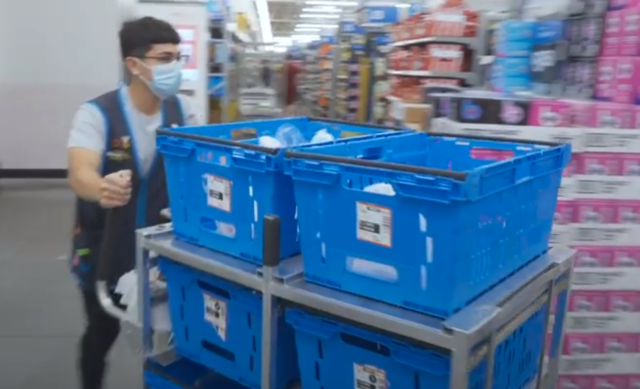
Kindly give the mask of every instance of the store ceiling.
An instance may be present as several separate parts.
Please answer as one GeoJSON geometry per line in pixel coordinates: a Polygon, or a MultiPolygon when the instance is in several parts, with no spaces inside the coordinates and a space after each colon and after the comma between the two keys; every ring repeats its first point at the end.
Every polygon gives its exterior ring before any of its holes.
{"type": "Polygon", "coordinates": [[[269,0],[268,4],[271,17],[272,32],[274,37],[288,37],[305,36],[324,33],[332,30],[332,26],[337,24],[339,17],[353,12],[356,8],[357,1],[330,0],[317,1],[309,0],[269,0]],[[313,17],[317,14],[320,17],[313,17]],[[306,15],[302,19],[301,15],[306,15]],[[326,17],[334,15],[336,17],[326,17]],[[312,24],[312,28],[307,26],[312,24]]]}

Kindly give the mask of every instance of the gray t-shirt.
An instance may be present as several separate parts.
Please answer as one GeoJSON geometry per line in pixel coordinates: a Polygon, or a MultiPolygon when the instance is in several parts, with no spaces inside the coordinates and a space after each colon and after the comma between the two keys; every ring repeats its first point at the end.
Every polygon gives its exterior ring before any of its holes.
{"type": "MultiPolygon", "coordinates": [[[[137,155],[140,159],[140,165],[143,170],[143,174],[149,170],[153,161],[156,150],[156,131],[161,124],[162,118],[162,112],[149,116],[142,113],[135,108],[131,102],[126,87],[122,87],[123,105],[129,119],[137,155]]],[[[88,149],[103,154],[106,143],[106,126],[105,119],[101,111],[92,103],[85,103],[79,109],[75,115],[69,137],[68,148],[76,147],[88,149]]],[[[196,114],[191,103],[187,97],[178,94],[187,125],[192,126],[201,124],[203,120],[196,114]]]]}

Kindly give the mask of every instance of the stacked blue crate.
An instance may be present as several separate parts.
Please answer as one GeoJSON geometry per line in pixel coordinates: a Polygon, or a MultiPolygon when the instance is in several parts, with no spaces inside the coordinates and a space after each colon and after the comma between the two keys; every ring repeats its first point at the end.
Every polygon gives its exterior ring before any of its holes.
{"type": "MultiPolygon", "coordinates": [[[[174,231],[177,237],[188,242],[228,254],[259,266],[263,264],[263,220],[266,214],[279,215],[281,228],[279,258],[285,259],[300,252],[296,210],[292,179],[283,172],[284,155],[281,149],[260,146],[257,139],[262,136],[274,136],[281,126],[295,126],[307,142],[320,130],[324,129],[334,137],[355,139],[359,136],[390,132],[388,128],[352,125],[346,123],[321,121],[304,118],[283,119],[194,127],[185,127],[159,132],[157,142],[164,159],[174,231]]],[[[196,362],[252,389],[260,388],[261,372],[262,294],[228,281],[179,264],[167,258],[161,258],[160,267],[167,280],[176,351],[183,357],[196,362]]],[[[275,389],[284,389],[299,379],[295,342],[293,330],[281,316],[278,335],[279,359],[275,389]]]]}
{"type": "Polygon", "coordinates": [[[510,93],[530,90],[531,81],[530,66],[530,58],[532,50],[535,27],[535,22],[525,21],[510,20],[501,22],[496,32],[495,60],[491,68],[491,84],[494,90],[501,92],[510,93]]]}
{"type": "MultiPolygon", "coordinates": [[[[490,289],[547,252],[562,171],[570,161],[570,145],[514,143],[502,140],[459,138],[421,134],[402,134],[391,137],[383,136],[355,141],[303,146],[286,152],[286,170],[293,178],[298,211],[306,281],[431,315],[446,318],[462,310],[490,289]]],[[[303,385],[305,389],[339,388],[352,386],[374,388],[402,387],[449,389],[452,359],[450,350],[405,340],[398,334],[387,334],[323,314],[302,309],[289,309],[285,317],[295,329],[303,385]]],[[[489,389],[522,389],[540,374],[540,360],[546,336],[551,297],[549,288],[535,298],[508,324],[498,330],[494,344],[483,343],[476,345],[469,370],[469,387],[460,389],[484,389],[489,374],[493,383],[489,389]],[[492,366],[488,364],[487,353],[493,353],[492,366]]],[[[554,339],[552,353],[557,353],[559,339],[554,339]]],[[[561,334],[561,320],[556,325],[554,333],[561,334]]]]}

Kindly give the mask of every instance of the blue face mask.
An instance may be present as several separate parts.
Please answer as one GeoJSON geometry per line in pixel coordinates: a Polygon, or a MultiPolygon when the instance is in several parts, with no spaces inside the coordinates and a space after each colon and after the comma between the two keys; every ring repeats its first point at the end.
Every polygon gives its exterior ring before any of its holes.
{"type": "Polygon", "coordinates": [[[142,78],[153,93],[161,99],[165,99],[178,93],[182,82],[182,63],[178,61],[175,61],[168,64],[161,64],[151,67],[153,77],[153,81],[150,82],[142,78]]]}

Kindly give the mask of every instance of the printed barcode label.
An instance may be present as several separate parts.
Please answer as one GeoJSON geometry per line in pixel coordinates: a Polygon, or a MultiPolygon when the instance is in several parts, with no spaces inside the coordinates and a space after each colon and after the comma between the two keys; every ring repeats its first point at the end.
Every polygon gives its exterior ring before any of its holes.
{"type": "Polygon", "coordinates": [[[371,365],[363,365],[354,363],[354,389],[386,389],[390,386],[387,380],[386,371],[371,365]]]}
{"type": "Polygon", "coordinates": [[[226,301],[217,299],[205,293],[203,294],[204,300],[204,320],[212,325],[222,341],[226,341],[227,337],[227,305],[226,301]]]}
{"type": "Polygon", "coordinates": [[[207,181],[206,187],[207,197],[207,202],[209,206],[228,212],[231,212],[232,204],[232,182],[220,177],[212,175],[206,175],[207,181]]]}
{"type": "Polygon", "coordinates": [[[357,202],[357,239],[360,240],[390,248],[392,247],[392,211],[388,208],[361,202],[357,202]]]}

